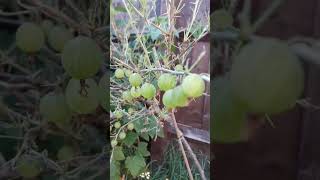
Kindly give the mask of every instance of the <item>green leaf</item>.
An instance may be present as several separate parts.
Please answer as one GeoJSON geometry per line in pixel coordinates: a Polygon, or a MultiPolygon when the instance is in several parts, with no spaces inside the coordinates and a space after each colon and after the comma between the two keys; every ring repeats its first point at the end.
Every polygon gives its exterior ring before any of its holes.
{"type": "Polygon", "coordinates": [[[141,133],[140,136],[140,138],[141,136],[144,140],[149,141],[149,135],[146,133],[141,133]]]}
{"type": "Polygon", "coordinates": [[[128,132],[125,139],[122,141],[128,146],[132,146],[135,142],[138,137],[138,134],[133,132],[128,132]]]}
{"type": "Polygon", "coordinates": [[[147,150],[148,146],[148,144],[144,142],[140,142],[136,151],[137,154],[145,157],[150,156],[150,152],[147,150]]]}
{"type": "Polygon", "coordinates": [[[112,180],[120,180],[120,163],[116,161],[111,161],[110,166],[110,176],[112,180]]]}
{"type": "Polygon", "coordinates": [[[165,137],[163,127],[160,126],[158,130],[158,132],[157,136],[163,138],[165,137]]]}
{"type": "Polygon", "coordinates": [[[142,157],[137,155],[132,157],[127,157],[126,161],[125,162],[125,166],[129,171],[133,177],[137,177],[142,171],[146,166],[145,159],[142,157]]]}
{"type": "Polygon", "coordinates": [[[141,133],[141,132],[144,127],[144,118],[140,118],[132,123],[134,123],[135,130],[139,133],[141,133]]]}
{"type": "Polygon", "coordinates": [[[148,124],[146,125],[147,131],[150,137],[153,138],[154,138],[157,133],[157,128],[158,130],[157,125],[158,127],[157,118],[154,116],[152,116],[148,118],[148,124]]]}
{"type": "Polygon", "coordinates": [[[153,41],[158,39],[161,35],[161,31],[160,30],[153,27],[149,29],[151,30],[150,31],[149,34],[151,38],[153,41]]]}
{"type": "Polygon", "coordinates": [[[125,160],[125,158],[124,154],[122,150],[122,147],[118,146],[117,145],[114,149],[113,154],[113,159],[117,161],[125,160]]]}

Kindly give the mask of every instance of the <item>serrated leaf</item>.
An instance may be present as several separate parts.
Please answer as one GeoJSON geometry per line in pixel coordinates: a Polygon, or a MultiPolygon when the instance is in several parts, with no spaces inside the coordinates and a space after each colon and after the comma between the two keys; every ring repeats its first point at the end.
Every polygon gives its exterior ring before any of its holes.
{"type": "Polygon", "coordinates": [[[120,161],[125,160],[125,156],[122,150],[122,147],[118,146],[117,145],[114,149],[113,154],[113,159],[117,161],[120,161]]]}
{"type": "Polygon", "coordinates": [[[111,161],[110,166],[110,176],[112,180],[119,180],[120,178],[120,163],[116,161],[111,161]]]}
{"type": "Polygon", "coordinates": [[[144,140],[149,141],[149,135],[147,133],[144,133],[140,134],[140,138],[141,136],[144,140]]]}
{"type": "Polygon", "coordinates": [[[144,142],[140,142],[138,145],[136,152],[138,154],[145,157],[150,156],[150,152],[147,150],[148,146],[148,144],[144,142]]]}
{"type": "Polygon", "coordinates": [[[132,146],[135,142],[138,137],[138,134],[133,132],[128,132],[125,139],[122,141],[128,146],[132,146]]]}
{"type": "Polygon", "coordinates": [[[126,161],[125,162],[125,166],[129,171],[133,177],[137,177],[144,169],[146,165],[145,160],[144,158],[138,155],[131,157],[127,157],[126,161]]]}
{"type": "Polygon", "coordinates": [[[157,133],[157,126],[158,126],[157,122],[157,118],[154,116],[152,116],[148,118],[148,124],[146,125],[147,131],[150,137],[153,138],[154,138],[157,133]]]}
{"type": "Polygon", "coordinates": [[[141,132],[144,127],[144,118],[141,118],[133,122],[134,124],[135,129],[139,134],[141,132]]]}

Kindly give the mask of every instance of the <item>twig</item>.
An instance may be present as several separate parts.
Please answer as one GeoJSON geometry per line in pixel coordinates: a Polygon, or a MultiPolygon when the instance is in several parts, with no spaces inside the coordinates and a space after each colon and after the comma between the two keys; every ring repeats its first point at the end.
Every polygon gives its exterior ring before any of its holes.
{"type": "Polygon", "coordinates": [[[196,156],[191,148],[189,144],[186,140],[184,136],[182,136],[181,139],[183,143],[186,147],[189,153],[194,161],[195,164],[197,168],[200,173],[200,175],[202,179],[202,180],[206,180],[206,179],[203,168],[201,166],[196,156]]]}
{"type": "Polygon", "coordinates": [[[166,72],[177,75],[181,75],[188,74],[186,72],[178,71],[171,70],[163,68],[151,68],[149,69],[144,69],[140,71],[142,72],[146,72],[157,71],[161,71],[166,72]]]}
{"type": "Polygon", "coordinates": [[[0,81],[0,86],[5,87],[7,89],[22,89],[31,88],[35,88],[31,85],[26,83],[13,84],[10,84],[4,81],[0,81]]]}
{"type": "Polygon", "coordinates": [[[182,136],[183,137],[182,133],[178,127],[175,117],[174,113],[174,109],[171,113],[172,118],[176,132],[179,144],[180,149],[182,153],[184,160],[184,162],[186,166],[189,176],[189,179],[192,180],[194,179],[192,174],[188,159],[187,158],[183,145],[181,141],[182,136]]]}
{"type": "Polygon", "coordinates": [[[28,75],[31,74],[31,71],[28,69],[16,63],[14,63],[12,59],[8,59],[8,60],[2,63],[0,63],[0,66],[7,65],[9,65],[24,73],[28,75]]]}
{"type": "MultiPolygon", "coordinates": [[[[175,71],[163,68],[152,68],[148,69],[144,69],[139,72],[146,72],[157,71],[161,71],[166,72],[177,75],[181,75],[192,74],[190,73],[178,71],[175,71]]],[[[202,74],[200,75],[202,79],[208,82],[210,82],[210,77],[208,75],[202,74]]]]}
{"type": "Polygon", "coordinates": [[[42,3],[40,0],[29,0],[34,6],[39,7],[42,13],[47,15],[51,17],[56,19],[58,17],[62,19],[69,25],[75,28],[83,31],[86,35],[90,35],[90,31],[87,27],[83,26],[82,26],[78,23],[62,12],[55,9],[42,3]]]}
{"type": "Polygon", "coordinates": [[[320,67],[320,55],[319,51],[315,49],[310,47],[304,43],[295,43],[290,46],[292,51],[298,56],[304,60],[309,62],[313,64],[319,65],[320,67]]]}
{"type": "Polygon", "coordinates": [[[254,24],[252,28],[252,32],[256,32],[267,19],[268,21],[268,19],[277,9],[284,1],[285,0],[274,0],[268,9],[266,10],[265,11],[254,24]]]}
{"type": "Polygon", "coordinates": [[[24,151],[25,149],[28,145],[28,143],[30,139],[29,139],[32,134],[33,133],[38,131],[42,129],[41,128],[39,125],[38,127],[36,127],[29,129],[25,135],[24,140],[19,150],[15,156],[12,160],[11,165],[14,166],[16,162],[21,155],[24,151]]]}
{"type": "Polygon", "coordinates": [[[29,10],[28,10],[13,12],[5,12],[2,10],[0,10],[0,16],[17,16],[25,14],[29,14],[33,12],[29,10]]]}
{"type": "Polygon", "coordinates": [[[88,20],[85,16],[83,12],[79,9],[73,1],[74,0],[66,0],[66,3],[69,7],[70,5],[70,8],[74,10],[74,12],[78,14],[80,19],[83,19],[81,20],[85,21],[86,24],[88,24],[88,20]]]}
{"type": "Polygon", "coordinates": [[[68,172],[67,174],[73,177],[78,175],[79,172],[81,172],[81,170],[90,166],[94,164],[107,156],[106,155],[105,153],[101,153],[100,155],[90,161],[89,161],[86,163],[77,168],[72,170],[73,171],[68,172]]]}

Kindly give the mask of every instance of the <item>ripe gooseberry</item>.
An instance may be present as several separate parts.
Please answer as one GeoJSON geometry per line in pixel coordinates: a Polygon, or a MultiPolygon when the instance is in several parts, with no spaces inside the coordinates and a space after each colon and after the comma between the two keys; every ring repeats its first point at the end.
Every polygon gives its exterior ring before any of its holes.
{"type": "Polygon", "coordinates": [[[212,109],[213,114],[211,122],[211,136],[213,142],[224,143],[233,143],[238,142],[247,141],[248,137],[248,129],[246,115],[246,106],[245,106],[234,98],[231,92],[230,85],[230,80],[224,77],[222,79],[221,77],[213,80],[213,94],[211,97],[212,106],[211,111],[212,109]]]}
{"type": "Polygon", "coordinates": [[[141,85],[142,83],[142,78],[138,73],[134,73],[130,75],[129,80],[130,83],[133,87],[137,87],[141,85]]]}
{"type": "Polygon", "coordinates": [[[124,139],[126,138],[126,133],[124,132],[120,132],[119,135],[119,139],[123,140],[124,139]]]}
{"type": "Polygon", "coordinates": [[[95,41],[87,37],[80,36],[68,41],[65,45],[62,52],[62,64],[66,72],[74,79],[86,79],[91,77],[96,74],[99,70],[102,64],[103,60],[103,54],[99,48],[95,41]]]}
{"type": "Polygon", "coordinates": [[[16,35],[16,44],[19,49],[26,53],[33,53],[39,51],[44,45],[45,41],[45,37],[44,33],[41,28],[37,25],[36,24],[27,22],[27,23],[22,24],[17,30],[16,35]]]}
{"type": "Polygon", "coordinates": [[[224,9],[220,9],[215,11],[211,14],[210,21],[212,23],[212,27],[214,31],[218,31],[223,30],[229,27],[232,27],[233,23],[233,18],[231,14],[227,11],[224,9]]]}
{"type": "Polygon", "coordinates": [[[134,129],[134,124],[130,122],[129,124],[128,122],[127,129],[131,131],[132,130],[134,129]]]}
{"type": "Polygon", "coordinates": [[[254,41],[247,45],[241,50],[240,54],[236,56],[232,67],[230,76],[231,80],[231,86],[234,96],[247,105],[252,113],[267,113],[272,114],[281,112],[292,108],[303,91],[304,83],[304,71],[298,59],[290,50],[287,44],[275,39],[262,39],[254,41]]]}
{"type": "Polygon", "coordinates": [[[66,145],[61,148],[59,150],[57,154],[57,156],[58,160],[62,161],[66,161],[72,159],[74,157],[75,153],[74,149],[72,149],[74,148],[68,145],[66,145]]]}
{"type": "Polygon", "coordinates": [[[120,122],[116,122],[114,125],[115,128],[118,129],[121,127],[121,123],[120,122]]]}
{"type": "Polygon", "coordinates": [[[39,104],[40,113],[43,117],[49,121],[56,123],[60,125],[68,123],[71,119],[71,112],[66,102],[65,94],[61,93],[48,93],[47,95],[43,96],[40,100],[40,106],[39,104]]]}
{"type": "Polygon", "coordinates": [[[172,96],[173,99],[172,100],[176,108],[177,107],[184,107],[188,105],[188,98],[185,94],[183,90],[181,85],[178,86],[173,89],[172,96]]]}
{"type": "Polygon", "coordinates": [[[130,70],[129,69],[125,69],[124,72],[125,72],[125,76],[129,78],[131,75],[132,74],[134,73],[130,70]]]}
{"type": "Polygon", "coordinates": [[[133,97],[132,96],[130,91],[124,91],[122,94],[123,101],[124,100],[128,102],[132,102],[133,97]]]}
{"type": "Polygon", "coordinates": [[[87,114],[92,113],[95,111],[99,104],[99,88],[96,82],[92,79],[86,79],[83,85],[80,80],[72,79],[68,82],[68,84],[66,88],[66,101],[71,110],[72,110],[80,114],[87,114]]]}
{"type": "Polygon", "coordinates": [[[117,69],[116,69],[115,73],[115,77],[119,79],[120,79],[124,78],[125,74],[123,69],[119,68],[117,69]]]}
{"type": "Polygon", "coordinates": [[[152,99],[156,94],[156,88],[154,87],[155,86],[149,83],[144,83],[141,88],[141,94],[144,98],[148,99],[152,99]]]}
{"type": "Polygon", "coordinates": [[[41,168],[40,163],[36,160],[35,160],[30,157],[23,157],[22,159],[17,162],[17,166],[16,167],[17,171],[22,177],[27,178],[34,178],[41,174],[41,168]]]}
{"type": "Polygon", "coordinates": [[[55,26],[49,31],[48,38],[48,42],[49,44],[55,51],[60,52],[62,51],[66,43],[73,38],[73,34],[66,28],[62,26],[55,26]]]}
{"type": "Polygon", "coordinates": [[[189,97],[194,98],[199,97],[204,93],[205,89],[205,83],[203,79],[202,79],[200,75],[194,74],[190,74],[183,79],[182,84],[182,88],[185,94],[189,97]]]}
{"type": "Polygon", "coordinates": [[[42,21],[41,26],[42,29],[46,37],[48,35],[50,30],[54,27],[54,23],[50,20],[46,19],[42,21]]]}
{"type": "Polygon", "coordinates": [[[113,148],[118,144],[117,140],[112,140],[111,143],[111,145],[113,148]]]}
{"type": "Polygon", "coordinates": [[[100,105],[108,112],[110,108],[110,91],[109,87],[110,83],[109,72],[108,70],[102,77],[99,82],[99,86],[100,92],[101,95],[99,101],[100,99],[100,105]]]}
{"type": "Polygon", "coordinates": [[[141,96],[141,88],[139,87],[132,87],[130,91],[132,97],[137,98],[140,96],[141,96]]]}
{"type": "Polygon", "coordinates": [[[175,108],[175,105],[173,101],[173,89],[169,89],[171,90],[166,91],[163,96],[162,99],[162,101],[166,108],[170,109],[175,108]]]}
{"type": "Polygon", "coordinates": [[[114,110],[114,115],[116,118],[117,119],[121,119],[123,116],[123,112],[120,110],[116,110],[115,112],[114,110]]]}
{"type": "Polygon", "coordinates": [[[164,74],[163,74],[159,77],[158,82],[158,86],[160,90],[165,91],[166,91],[175,87],[177,82],[176,77],[176,76],[166,73],[164,74]]]}

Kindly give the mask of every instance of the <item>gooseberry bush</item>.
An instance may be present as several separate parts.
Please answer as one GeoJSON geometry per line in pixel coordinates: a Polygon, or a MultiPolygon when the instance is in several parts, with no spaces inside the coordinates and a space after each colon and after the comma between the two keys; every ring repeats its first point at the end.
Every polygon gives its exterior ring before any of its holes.
{"type": "Polygon", "coordinates": [[[252,22],[252,18],[250,12],[250,1],[245,1],[241,13],[235,11],[237,5],[236,1],[226,1],[225,5],[220,9],[214,9],[211,18],[212,35],[213,39],[211,47],[214,53],[212,54],[214,75],[212,86],[212,107],[213,119],[211,125],[211,140],[216,143],[233,143],[247,141],[249,137],[248,123],[250,118],[259,121],[266,121],[273,125],[271,116],[291,110],[300,102],[304,87],[304,69],[299,55],[291,46],[290,42],[270,37],[262,37],[255,34],[261,26],[280,5],[282,1],[275,1],[271,2],[270,7],[252,22]],[[235,26],[235,21],[239,22],[239,26],[235,26]]]}
{"type": "MultiPolygon", "coordinates": [[[[109,22],[109,5],[107,1],[82,1],[78,3],[68,0],[64,1],[52,0],[47,1],[33,0],[22,0],[20,1],[2,1],[0,5],[2,10],[0,14],[6,20],[3,26],[8,28],[9,33],[4,35],[10,37],[7,44],[1,44],[0,53],[0,93],[1,98],[0,133],[0,179],[59,179],[96,180],[109,179],[108,144],[107,138],[110,101],[108,65],[109,35],[107,29],[109,22]],[[9,29],[13,26],[14,30],[9,29]]],[[[1,28],[1,42],[3,39],[5,30],[1,28]]],[[[126,135],[121,133],[120,138],[124,139],[126,135]]]]}
{"type": "MultiPolygon", "coordinates": [[[[201,59],[193,64],[190,60],[189,55],[195,43],[208,33],[208,14],[200,24],[197,18],[202,1],[182,1],[176,5],[171,1],[165,1],[167,11],[155,17],[156,0],[149,1],[143,0],[134,1],[128,0],[120,3],[112,3],[111,8],[111,19],[110,72],[110,105],[111,117],[110,128],[111,150],[110,167],[111,179],[135,179],[150,171],[149,166],[150,159],[149,142],[164,137],[164,124],[168,123],[175,127],[181,152],[184,156],[186,168],[190,169],[184,146],[190,147],[177,125],[174,114],[178,108],[185,107],[198,98],[204,95],[207,84],[211,81],[207,73],[198,74],[193,71],[201,59]],[[180,16],[185,3],[191,3],[193,15],[188,21],[188,26],[180,29],[176,26],[177,17],[180,16]],[[183,34],[183,39],[179,41],[179,35],[183,34]]],[[[201,175],[202,179],[206,179],[202,168],[196,158],[192,160],[199,164],[198,169],[201,175]]],[[[190,170],[186,177],[193,178],[190,170]]],[[[188,151],[194,158],[193,150],[188,151]]]]}

